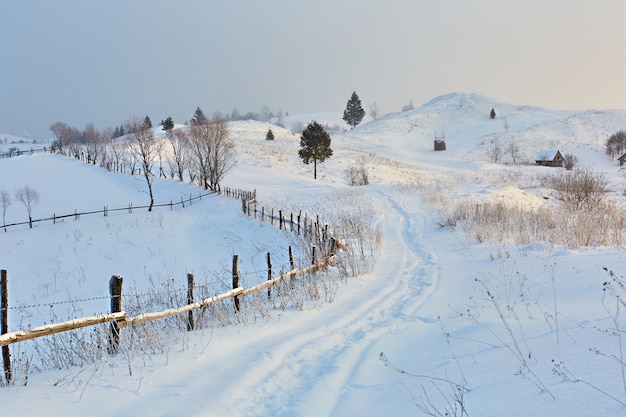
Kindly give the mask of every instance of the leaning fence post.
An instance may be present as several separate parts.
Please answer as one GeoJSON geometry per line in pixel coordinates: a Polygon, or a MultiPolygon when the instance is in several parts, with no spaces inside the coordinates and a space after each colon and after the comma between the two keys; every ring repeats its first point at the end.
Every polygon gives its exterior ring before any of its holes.
{"type": "MultiPolygon", "coordinates": [[[[187,296],[187,303],[190,304],[194,303],[194,276],[192,273],[188,273],[187,276],[188,289],[187,296]]],[[[194,319],[193,310],[189,310],[188,315],[187,330],[190,331],[194,329],[194,319]]]]}
{"type": "Polygon", "coordinates": [[[282,210],[279,210],[279,229],[282,230],[283,226],[283,219],[282,210]]]}
{"type": "MultiPolygon", "coordinates": [[[[232,272],[233,277],[232,278],[233,290],[239,287],[238,261],[238,255],[233,255],[232,272]]],[[[239,299],[237,295],[234,298],[234,304],[236,312],[240,312],[240,308],[239,299]]]]}
{"type": "MultiPolygon", "coordinates": [[[[267,252],[267,259],[268,277],[268,281],[271,281],[272,279],[272,270],[271,257],[270,252],[267,252]]],[[[271,287],[268,287],[268,293],[267,291],[268,296],[268,300],[271,299],[271,287]]]]}
{"type": "Polygon", "coordinates": [[[315,265],[316,261],[316,246],[313,246],[312,249],[312,265],[315,265]]]}
{"type": "MultiPolygon", "coordinates": [[[[0,270],[1,303],[0,301],[1,319],[0,334],[4,334],[8,333],[8,285],[7,270],[0,270]]],[[[8,345],[2,347],[2,355],[3,359],[4,373],[7,385],[12,382],[12,376],[10,358],[10,350],[8,345]]]]}
{"type": "MultiPolygon", "coordinates": [[[[123,277],[120,275],[113,275],[110,280],[109,286],[110,288],[110,293],[111,313],[117,313],[122,311],[122,289],[123,277]]],[[[120,329],[118,324],[115,320],[111,322],[109,337],[109,353],[113,354],[118,352],[120,337],[120,329]]]]}

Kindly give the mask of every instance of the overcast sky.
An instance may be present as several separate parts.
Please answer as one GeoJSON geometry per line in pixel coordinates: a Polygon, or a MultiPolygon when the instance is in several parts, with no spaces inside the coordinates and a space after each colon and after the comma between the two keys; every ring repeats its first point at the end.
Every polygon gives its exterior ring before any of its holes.
{"type": "Polygon", "coordinates": [[[396,112],[411,100],[416,107],[437,96],[453,92],[480,93],[505,102],[561,109],[626,108],[626,0],[508,0],[384,0],[212,0],[118,0],[96,1],[74,0],[5,0],[0,7],[0,132],[41,138],[50,136],[49,126],[59,120],[81,129],[90,121],[100,128],[119,125],[131,118],[149,115],[155,124],[170,115],[176,123],[188,120],[199,105],[209,117],[214,111],[259,112],[263,105],[292,114],[343,110],[353,90],[358,93],[366,110],[375,101],[382,113],[396,112]]]}

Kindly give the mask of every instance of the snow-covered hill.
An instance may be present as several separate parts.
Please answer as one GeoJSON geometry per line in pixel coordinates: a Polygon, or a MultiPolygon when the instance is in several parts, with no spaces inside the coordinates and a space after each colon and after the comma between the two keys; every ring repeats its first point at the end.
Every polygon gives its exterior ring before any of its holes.
{"type": "MultiPolygon", "coordinates": [[[[480,242],[457,229],[442,226],[437,212],[424,200],[462,197],[515,202],[534,207],[551,204],[536,178],[564,171],[534,165],[532,159],[538,150],[552,147],[577,156],[582,164],[608,176],[611,186],[610,199],[622,205],[623,178],[615,161],[608,160],[602,148],[607,136],[626,126],[626,112],[611,110],[564,111],[506,104],[477,94],[454,93],[439,97],[411,111],[392,114],[332,134],[333,157],[320,165],[318,181],[298,158],[299,136],[288,129],[299,117],[290,115],[283,128],[264,122],[234,122],[228,124],[237,149],[236,165],[223,181],[225,186],[256,190],[260,206],[365,213],[383,234],[371,272],[343,280],[332,271],[320,281],[321,298],[303,306],[268,304],[263,313],[211,324],[207,329],[174,335],[155,352],[134,352],[111,357],[103,353],[82,364],[66,367],[62,352],[72,346],[60,346],[54,363],[42,363],[27,344],[12,347],[15,362],[33,360],[27,386],[0,387],[0,401],[6,414],[59,416],[70,414],[108,415],[367,416],[399,416],[429,414],[456,406],[448,415],[479,415],[622,416],[626,408],[626,390],[623,342],[623,307],[609,294],[615,281],[602,267],[621,273],[624,255],[622,247],[566,247],[544,242],[520,245],[513,242],[480,242]],[[496,139],[505,145],[514,139],[521,149],[517,165],[505,153],[502,163],[493,163],[488,152],[496,139]],[[369,170],[371,185],[353,188],[346,184],[345,169],[361,163],[369,170]],[[432,138],[445,131],[448,151],[434,152],[432,138]],[[276,140],[264,140],[269,127],[276,140]],[[497,118],[488,117],[492,107],[497,118]]],[[[183,209],[123,212],[10,229],[0,234],[1,267],[10,273],[11,329],[108,311],[107,283],[111,274],[123,274],[129,293],[184,286],[186,272],[195,272],[197,282],[228,288],[232,254],[239,254],[241,274],[249,285],[266,279],[265,254],[270,251],[279,270],[291,241],[287,233],[241,213],[240,202],[212,195],[183,209]]],[[[0,189],[11,193],[27,183],[42,194],[33,217],[68,211],[143,204],[147,198],[143,180],[56,155],[36,154],[0,160],[0,189]]],[[[201,191],[197,186],[158,178],[155,184],[156,202],[175,200],[201,191]]],[[[23,219],[25,210],[15,200],[7,209],[7,220],[23,219]]],[[[328,126],[341,123],[341,114],[325,114],[317,121],[328,126]]],[[[301,116],[304,125],[317,116],[301,116]]]]}

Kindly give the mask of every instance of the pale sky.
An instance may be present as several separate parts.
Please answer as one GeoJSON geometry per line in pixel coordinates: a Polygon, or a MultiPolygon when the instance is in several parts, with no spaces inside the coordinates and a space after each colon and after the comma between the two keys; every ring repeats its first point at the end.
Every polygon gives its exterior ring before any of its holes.
{"type": "Polygon", "coordinates": [[[170,115],[178,124],[190,119],[198,105],[210,116],[214,111],[259,112],[264,105],[293,114],[343,110],[353,90],[357,92],[366,111],[375,101],[383,114],[398,111],[411,100],[416,107],[439,95],[455,92],[480,93],[505,102],[559,109],[626,109],[626,0],[315,0],[106,0],[4,0],[0,6],[0,132],[39,138],[51,137],[50,125],[59,120],[81,129],[91,122],[99,128],[118,126],[133,117],[150,116],[154,124],[170,115]]]}

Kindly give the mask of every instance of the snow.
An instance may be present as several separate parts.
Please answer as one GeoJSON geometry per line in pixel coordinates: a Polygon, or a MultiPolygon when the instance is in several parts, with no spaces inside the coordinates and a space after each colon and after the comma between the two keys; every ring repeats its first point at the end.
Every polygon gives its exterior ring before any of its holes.
{"type": "MultiPolygon", "coordinates": [[[[622,416],[626,410],[623,357],[619,347],[624,335],[614,324],[625,316],[606,295],[607,268],[620,276],[625,261],[623,247],[557,247],[541,241],[526,245],[473,241],[460,230],[440,227],[438,215],[425,201],[427,191],[437,190],[431,198],[456,197],[534,207],[552,203],[536,178],[561,169],[535,166],[531,158],[542,148],[555,148],[577,155],[580,165],[604,172],[613,191],[608,197],[621,204],[623,180],[616,163],[603,155],[603,140],[626,123],[625,111],[559,111],[502,103],[477,94],[452,93],[407,112],[388,115],[332,134],[333,157],[318,166],[318,181],[296,155],[300,136],[289,131],[292,122],[315,120],[316,115],[286,116],[285,129],[264,122],[232,122],[229,126],[237,147],[237,164],[223,182],[228,187],[256,190],[260,206],[289,210],[371,210],[382,237],[371,272],[345,279],[326,275],[335,292],[299,308],[268,305],[266,315],[172,336],[171,342],[163,341],[162,351],[119,355],[60,369],[33,363],[27,383],[0,388],[4,413],[14,415],[128,415],[339,416],[420,415],[429,401],[441,411],[454,397],[453,384],[461,384],[468,416],[497,416],[622,416]],[[506,154],[503,163],[494,165],[488,156],[489,143],[496,137],[505,142],[516,139],[522,156],[516,165],[506,154]],[[351,188],[345,184],[344,169],[361,160],[369,170],[371,185],[351,188]],[[448,151],[433,152],[433,133],[445,131],[448,151]],[[268,127],[275,133],[275,141],[264,140],[268,127]],[[498,115],[494,121],[488,117],[492,106],[498,115]]],[[[271,251],[275,270],[288,263],[289,233],[241,213],[241,203],[213,194],[184,208],[112,213],[9,229],[0,236],[3,269],[8,269],[10,306],[23,306],[8,312],[12,330],[109,312],[108,281],[113,274],[123,274],[125,292],[143,292],[169,286],[184,287],[186,274],[193,271],[197,281],[223,292],[229,289],[232,254],[238,254],[245,288],[265,281],[265,254],[271,251]]],[[[42,194],[32,217],[146,204],[147,197],[141,177],[115,173],[62,156],[38,153],[0,160],[0,189],[12,193],[27,184],[42,194]]],[[[159,178],[155,182],[156,203],[177,201],[203,191],[196,186],[159,178]]],[[[24,208],[16,201],[7,209],[7,223],[24,220],[24,208]]],[[[29,353],[30,341],[11,346],[14,361],[29,353]]],[[[322,113],[325,125],[341,124],[341,114],[322,113]]]]}

